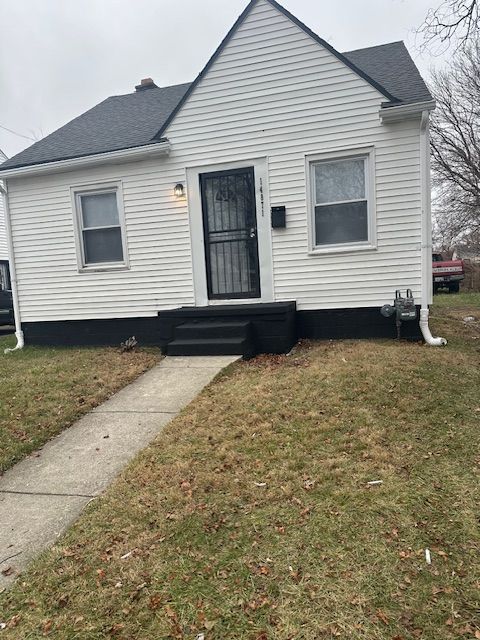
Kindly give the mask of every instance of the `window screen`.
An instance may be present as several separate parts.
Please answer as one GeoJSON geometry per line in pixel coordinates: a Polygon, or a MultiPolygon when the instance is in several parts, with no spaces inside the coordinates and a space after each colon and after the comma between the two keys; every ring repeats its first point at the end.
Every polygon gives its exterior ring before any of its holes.
{"type": "Polygon", "coordinates": [[[122,231],[118,209],[117,194],[117,190],[113,191],[83,194],[79,194],[81,238],[82,237],[84,265],[107,263],[124,263],[124,257],[122,231]]]}
{"type": "Polygon", "coordinates": [[[315,246],[368,242],[369,238],[368,204],[366,192],[366,158],[354,158],[344,160],[328,162],[320,162],[312,165],[314,192],[314,220],[315,246]]]}

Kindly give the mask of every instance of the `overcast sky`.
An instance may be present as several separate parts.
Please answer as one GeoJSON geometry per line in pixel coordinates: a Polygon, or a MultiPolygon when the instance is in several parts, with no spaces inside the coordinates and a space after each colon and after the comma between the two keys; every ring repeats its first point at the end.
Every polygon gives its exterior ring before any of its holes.
{"type": "MultiPolygon", "coordinates": [[[[160,87],[190,81],[196,76],[249,0],[0,0],[0,147],[9,157],[30,145],[31,141],[8,132],[3,127],[38,140],[109,96],[131,92],[141,78],[151,76],[160,87]]],[[[440,59],[417,55],[413,30],[421,24],[429,7],[439,5],[439,0],[283,0],[283,5],[338,50],[343,51],[404,39],[424,77],[432,65],[441,63],[440,59]]]]}

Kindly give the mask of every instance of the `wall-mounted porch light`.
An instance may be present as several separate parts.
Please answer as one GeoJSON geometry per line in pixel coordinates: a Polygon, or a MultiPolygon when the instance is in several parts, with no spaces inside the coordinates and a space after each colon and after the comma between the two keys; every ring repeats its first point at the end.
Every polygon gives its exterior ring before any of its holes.
{"type": "Polygon", "coordinates": [[[178,198],[184,197],[185,195],[185,189],[183,184],[181,183],[179,183],[175,185],[174,190],[174,195],[178,198]]]}

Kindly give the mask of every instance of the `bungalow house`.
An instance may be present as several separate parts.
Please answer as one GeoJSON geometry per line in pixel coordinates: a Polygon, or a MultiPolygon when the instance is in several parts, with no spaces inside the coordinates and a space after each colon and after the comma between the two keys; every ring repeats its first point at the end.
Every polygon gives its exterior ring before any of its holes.
{"type": "Polygon", "coordinates": [[[399,290],[411,289],[422,320],[403,324],[404,336],[423,337],[435,345],[428,328],[428,304],[432,301],[429,151],[429,113],[436,105],[404,45],[401,41],[340,54],[274,0],[252,0],[193,83],[158,88],[151,79],[142,80],[133,93],[111,97],[0,166],[0,178],[5,179],[14,261],[12,276],[16,303],[18,343],[65,344],[116,344],[134,334],[141,343],[160,345],[171,354],[281,352],[289,349],[298,337],[318,338],[396,336],[395,319],[382,317],[380,310],[399,290]]]}
{"type": "MultiPolygon", "coordinates": [[[[9,267],[7,243],[7,237],[5,223],[5,219],[3,198],[0,197],[0,290],[10,289],[9,267]]],[[[0,164],[7,160],[7,157],[0,148],[0,164]]],[[[1,180],[0,185],[1,187],[1,180]]]]}

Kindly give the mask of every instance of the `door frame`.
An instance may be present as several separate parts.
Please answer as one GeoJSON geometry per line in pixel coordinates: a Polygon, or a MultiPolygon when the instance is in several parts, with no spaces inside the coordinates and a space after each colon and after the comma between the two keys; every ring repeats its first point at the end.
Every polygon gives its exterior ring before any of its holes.
{"type": "Polygon", "coordinates": [[[187,196],[191,244],[195,305],[200,306],[234,304],[249,304],[270,302],[274,301],[273,289],[272,250],[268,180],[267,159],[265,157],[225,163],[210,164],[202,166],[190,167],[186,169],[187,185],[187,196]],[[200,174],[246,168],[253,167],[254,173],[257,225],[260,286],[261,298],[253,298],[210,300],[208,296],[206,259],[202,203],[200,183],[200,174]]]}

